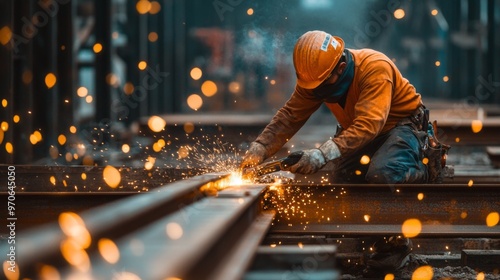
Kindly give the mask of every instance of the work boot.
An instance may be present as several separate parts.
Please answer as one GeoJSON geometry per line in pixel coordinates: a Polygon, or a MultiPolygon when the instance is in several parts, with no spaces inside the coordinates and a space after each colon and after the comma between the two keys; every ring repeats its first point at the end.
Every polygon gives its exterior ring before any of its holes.
{"type": "Polygon", "coordinates": [[[428,128],[428,146],[424,153],[425,156],[428,160],[427,166],[428,174],[428,183],[442,183],[444,175],[443,169],[446,165],[446,159],[448,151],[450,148],[450,146],[442,143],[437,139],[437,134],[438,130],[436,121],[432,122],[434,123],[429,123],[428,128]]]}
{"type": "Polygon", "coordinates": [[[401,268],[408,262],[410,254],[412,250],[412,243],[410,239],[399,236],[391,236],[391,237],[380,240],[374,243],[373,247],[374,253],[369,256],[365,262],[367,266],[363,273],[366,277],[382,276],[388,273],[392,273],[401,268]]]}

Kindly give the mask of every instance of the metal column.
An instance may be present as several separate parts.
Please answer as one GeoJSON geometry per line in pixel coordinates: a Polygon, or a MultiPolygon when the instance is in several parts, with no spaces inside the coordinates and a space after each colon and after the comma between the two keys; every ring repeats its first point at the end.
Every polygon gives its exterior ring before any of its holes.
{"type": "MultiPolygon", "coordinates": [[[[149,34],[152,32],[156,32],[157,34],[162,27],[160,24],[161,20],[161,14],[158,13],[153,15],[149,15],[147,18],[147,31],[143,33],[141,31],[143,37],[143,41],[147,43],[147,61],[149,69],[152,73],[156,73],[158,68],[160,69],[159,61],[158,57],[161,50],[158,46],[158,41],[152,43],[149,39],[149,34]]],[[[151,80],[151,85],[148,91],[147,97],[148,101],[148,111],[148,115],[158,114],[162,113],[162,106],[161,97],[162,93],[161,89],[161,85],[164,81],[164,77],[159,75],[155,75],[155,79],[151,80]]]]}
{"type": "Polygon", "coordinates": [[[174,0],[164,0],[163,3],[161,12],[162,20],[162,24],[164,27],[159,34],[159,42],[161,50],[160,57],[162,71],[169,73],[169,75],[166,80],[162,85],[164,103],[163,107],[166,112],[171,113],[175,112],[176,108],[181,109],[176,106],[176,96],[173,84],[175,79],[173,74],[174,68],[174,61],[175,55],[173,46],[174,44],[174,27],[173,29],[174,21],[174,0]]]}
{"type": "MultiPolygon", "coordinates": [[[[12,36],[9,41],[7,41],[8,37],[14,35],[10,32],[13,32],[12,16],[13,14],[13,1],[9,0],[0,0],[0,29],[2,29],[2,35],[0,47],[0,60],[2,64],[0,68],[0,102],[4,103],[4,99],[7,103],[7,107],[2,106],[0,110],[0,122],[5,122],[12,126],[13,106],[13,68],[12,51],[13,43],[16,38],[12,36]]],[[[3,133],[3,128],[0,132],[3,136],[3,141],[0,142],[0,162],[5,163],[13,163],[13,154],[7,153],[5,143],[13,143],[13,130],[9,129],[3,133]]]]}
{"type": "MultiPolygon", "coordinates": [[[[487,33],[488,42],[487,61],[487,73],[492,76],[492,80],[496,83],[500,83],[500,71],[497,66],[500,65],[500,56],[498,52],[500,48],[500,44],[496,39],[496,35],[498,35],[500,24],[500,0],[488,0],[487,8],[488,14],[487,18],[488,18],[487,24],[488,28],[487,33]],[[495,19],[495,14],[497,16],[495,19]]],[[[492,87],[492,101],[497,104],[500,104],[500,86],[492,87]]]]}
{"type": "Polygon", "coordinates": [[[14,51],[14,94],[16,97],[14,103],[14,114],[20,117],[19,123],[14,125],[14,141],[15,145],[14,162],[22,164],[31,163],[33,160],[33,146],[30,140],[30,136],[33,132],[33,123],[34,115],[29,113],[33,108],[33,46],[26,20],[30,18],[33,14],[33,1],[27,0],[15,1],[14,18],[14,33],[27,39],[21,44],[17,45],[14,51]]]}
{"type": "Polygon", "coordinates": [[[139,19],[139,15],[136,10],[136,1],[127,1],[127,21],[126,25],[127,33],[127,43],[123,51],[123,57],[126,64],[126,82],[134,86],[134,92],[130,93],[121,92],[122,95],[123,109],[119,117],[128,125],[139,119],[139,114],[137,92],[136,94],[135,89],[139,84],[139,71],[137,67],[137,63],[139,59],[138,50],[137,52],[139,36],[137,28],[139,19]]]}
{"type": "Polygon", "coordinates": [[[58,110],[63,118],[59,118],[58,134],[69,135],[69,127],[74,124],[74,118],[73,114],[74,110],[73,97],[75,94],[75,87],[74,83],[75,79],[75,71],[73,43],[74,39],[73,32],[73,13],[74,1],[69,1],[68,3],[59,6],[58,21],[59,21],[58,30],[58,49],[57,66],[60,78],[59,91],[58,110]]]}
{"type": "Polygon", "coordinates": [[[101,123],[105,124],[109,122],[111,117],[111,86],[106,79],[109,79],[108,75],[112,73],[111,60],[111,50],[112,46],[111,37],[111,20],[112,16],[111,9],[111,0],[95,0],[95,14],[96,20],[95,31],[96,43],[100,43],[102,46],[102,51],[96,54],[95,55],[95,73],[96,95],[96,113],[95,117],[97,123],[101,123]]]}
{"type": "Polygon", "coordinates": [[[34,130],[39,130],[43,136],[43,140],[34,146],[34,156],[36,159],[46,157],[51,146],[57,146],[57,127],[60,117],[57,106],[60,78],[57,68],[56,60],[57,54],[57,17],[48,13],[47,10],[48,6],[41,7],[42,4],[48,5],[53,4],[53,0],[46,2],[36,2],[34,13],[31,21],[34,27],[34,34],[32,38],[33,46],[33,87],[35,94],[33,94],[33,125],[34,130]],[[51,87],[46,84],[46,76],[52,73],[57,79],[56,83],[51,87]]]}
{"type": "Polygon", "coordinates": [[[186,88],[186,76],[187,71],[186,66],[186,55],[185,51],[186,41],[186,32],[185,28],[186,12],[186,1],[175,1],[174,8],[174,22],[173,31],[174,29],[173,45],[175,53],[174,68],[175,72],[173,73],[174,77],[174,85],[172,95],[172,100],[174,104],[174,113],[182,112],[182,109],[180,105],[187,97],[186,88]]]}
{"type": "Polygon", "coordinates": [[[161,64],[161,70],[164,74],[164,81],[162,84],[163,108],[164,112],[171,113],[177,113],[182,112],[182,103],[185,98],[186,91],[185,82],[186,73],[185,46],[186,39],[185,22],[185,1],[164,0],[162,6],[162,24],[163,28],[160,34],[161,64]]]}

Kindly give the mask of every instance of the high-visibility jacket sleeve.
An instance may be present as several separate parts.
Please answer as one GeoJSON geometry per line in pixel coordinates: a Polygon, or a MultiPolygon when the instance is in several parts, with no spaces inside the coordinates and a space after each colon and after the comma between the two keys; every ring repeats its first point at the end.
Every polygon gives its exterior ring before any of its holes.
{"type": "Polygon", "coordinates": [[[266,158],[275,154],[306,122],[313,113],[321,106],[322,102],[316,99],[306,90],[296,86],[294,92],[290,98],[281,109],[279,109],[270,122],[263,131],[257,138],[256,141],[264,145],[267,150],[266,158]]]}

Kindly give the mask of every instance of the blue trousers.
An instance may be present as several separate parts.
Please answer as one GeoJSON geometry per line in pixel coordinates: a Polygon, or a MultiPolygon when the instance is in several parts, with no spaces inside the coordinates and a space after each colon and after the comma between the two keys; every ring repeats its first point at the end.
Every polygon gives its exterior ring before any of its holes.
{"type": "Polygon", "coordinates": [[[388,132],[377,137],[371,142],[360,150],[352,155],[344,156],[334,161],[334,169],[330,181],[334,183],[372,183],[387,184],[410,183],[426,183],[428,178],[426,165],[422,161],[424,157],[422,149],[424,139],[426,134],[422,132],[416,132],[415,129],[407,125],[397,126],[388,132]],[[363,163],[360,161],[363,156],[369,156],[369,163],[366,163],[366,157],[363,163]]]}

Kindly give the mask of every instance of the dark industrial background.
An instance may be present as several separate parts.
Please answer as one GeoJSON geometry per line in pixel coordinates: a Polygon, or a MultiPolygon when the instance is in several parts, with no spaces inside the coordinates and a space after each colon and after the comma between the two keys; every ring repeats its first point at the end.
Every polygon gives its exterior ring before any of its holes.
{"type": "MultiPolygon", "coordinates": [[[[499,279],[500,271],[500,140],[500,0],[54,0],[0,0],[0,167],[0,201],[4,201],[5,223],[0,229],[0,249],[5,279],[356,279],[375,279],[366,273],[369,258],[393,261],[411,252],[402,262],[403,268],[385,275],[384,279],[499,279]],[[316,28],[344,38],[347,48],[372,48],[386,53],[416,88],[430,112],[430,120],[437,120],[434,138],[451,146],[442,184],[331,184],[333,162],[314,174],[305,175],[277,172],[249,180],[241,180],[240,157],[294,90],[296,78],[292,61],[293,46],[302,33],[316,28]],[[410,237],[413,245],[385,248],[390,236],[410,237]]],[[[317,147],[335,133],[336,120],[324,106],[271,159],[281,158],[293,151],[317,147]]]]}
{"type": "MultiPolygon", "coordinates": [[[[295,84],[295,75],[291,58],[294,44],[299,36],[309,30],[319,29],[343,37],[348,48],[374,48],[387,54],[423,96],[426,102],[463,108],[500,106],[500,0],[425,0],[419,1],[399,0],[373,0],[339,1],[317,0],[188,0],[184,1],[164,0],[0,0],[0,163],[32,164],[46,158],[65,158],[65,150],[75,137],[96,146],[127,136],[141,118],[161,114],[199,115],[200,119],[209,114],[248,115],[249,119],[261,114],[272,114],[289,98],[295,84]]],[[[66,162],[71,163],[77,156],[70,155],[66,162]]]]}

